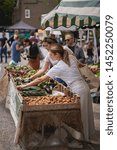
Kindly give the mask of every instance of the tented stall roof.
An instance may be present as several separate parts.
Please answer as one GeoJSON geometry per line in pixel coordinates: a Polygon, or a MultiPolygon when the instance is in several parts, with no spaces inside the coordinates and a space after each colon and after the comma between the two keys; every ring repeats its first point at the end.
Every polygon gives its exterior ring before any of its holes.
{"type": "Polygon", "coordinates": [[[86,26],[91,27],[97,24],[99,24],[100,20],[100,0],[62,0],[56,8],[51,11],[46,15],[42,18],[42,25],[44,28],[48,27],[57,28],[61,26],[67,27],[71,27],[72,25],[76,25],[77,27],[81,27],[86,26]]]}
{"type": "Polygon", "coordinates": [[[36,28],[25,23],[26,22],[20,21],[15,24],[7,28],[7,30],[35,30],[36,28]]]}

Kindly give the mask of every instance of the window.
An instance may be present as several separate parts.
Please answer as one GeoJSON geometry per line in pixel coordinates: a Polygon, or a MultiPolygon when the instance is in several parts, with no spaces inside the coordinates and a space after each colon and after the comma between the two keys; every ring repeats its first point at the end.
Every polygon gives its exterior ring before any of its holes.
{"type": "Polygon", "coordinates": [[[25,9],[25,18],[30,18],[30,9],[25,9]]]}

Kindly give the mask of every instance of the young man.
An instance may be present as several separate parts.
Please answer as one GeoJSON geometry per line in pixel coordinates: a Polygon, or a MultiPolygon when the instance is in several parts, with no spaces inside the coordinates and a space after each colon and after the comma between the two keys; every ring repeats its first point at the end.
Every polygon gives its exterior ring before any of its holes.
{"type": "Polygon", "coordinates": [[[14,38],[14,40],[11,46],[11,60],[10,64],[13,64],[17,65],[19,61],[20,63],[21,60],[20,56],[21,54],[20,55],[21,51],[23,51],[23,45],[21,43],[18,35],[15,35],[14,38]]]}

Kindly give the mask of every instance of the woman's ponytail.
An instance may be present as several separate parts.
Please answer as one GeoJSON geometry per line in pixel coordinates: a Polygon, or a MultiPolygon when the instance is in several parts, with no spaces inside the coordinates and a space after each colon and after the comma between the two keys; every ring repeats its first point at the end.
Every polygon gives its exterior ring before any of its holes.
{"type": "Polygon", "coordinates": [[[68,51],[67,51],[64,49],[63,48],[64,52],[63,61],[68,65],[70,66],[69,54],[68,51]]]}

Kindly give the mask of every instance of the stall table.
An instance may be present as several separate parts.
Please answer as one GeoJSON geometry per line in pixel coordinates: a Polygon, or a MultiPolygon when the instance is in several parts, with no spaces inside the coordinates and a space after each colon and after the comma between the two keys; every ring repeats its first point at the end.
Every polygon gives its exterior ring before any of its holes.
{"type": "Polygon", "coordinates": [[[27,105],[23,102],[23,98],[17,89],[15,84],[13,78],[10,78],[8,94],[7,93],[6,107],[9,108],[14,121],[16,126],[16,130],[14,140],[15,143],[21,145],[22,149],[27,150],[36,149],[47,146],[61,145],[65,145],[67,144],[65,140],[61,140],[62,137],[61,137],[63,129],[65,126],[63,125],[66,125],[81,133],[83,137],[83,128],[81,118],[80,104],[79,99],[80,99],[79,95],[76,95],[72,93],[69,89],[58,83],[55,90],[56,90],[65,94],[66,95],[70,96],[74,101],[73,103],[63,104],[58,104],[38,105],[30,105],[32,106],[27,105]],[[57,130],[58,130],[57,134],[52,134],[57,130]],[[52,140],[51,136],[54,136],[54,140],[52,140]],[[56,138],[56,142],[52,143],[56,138]]]}

